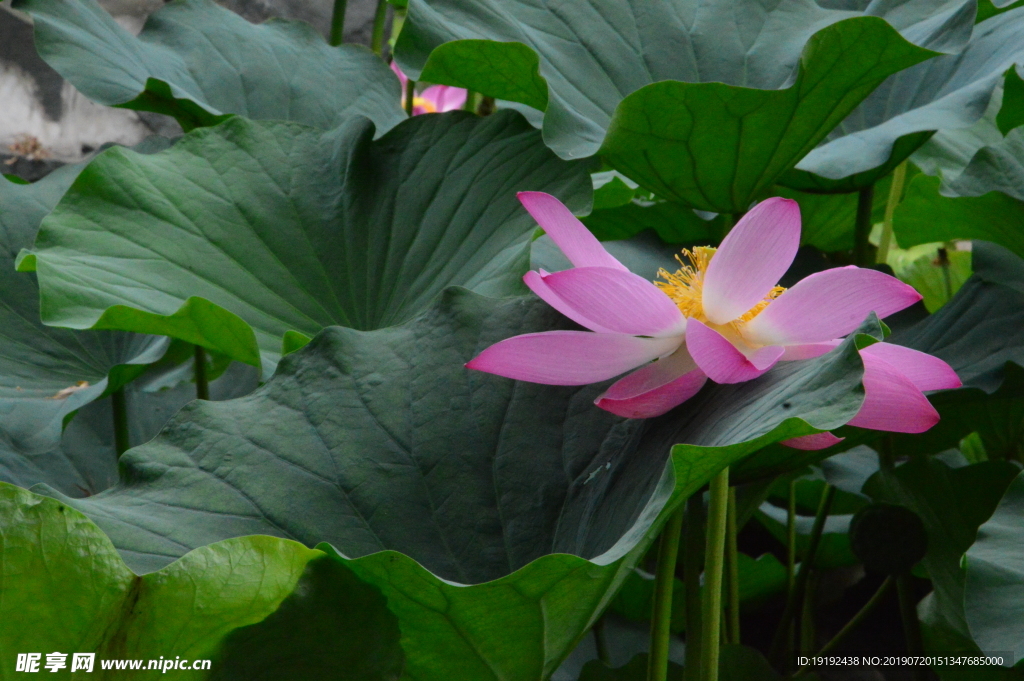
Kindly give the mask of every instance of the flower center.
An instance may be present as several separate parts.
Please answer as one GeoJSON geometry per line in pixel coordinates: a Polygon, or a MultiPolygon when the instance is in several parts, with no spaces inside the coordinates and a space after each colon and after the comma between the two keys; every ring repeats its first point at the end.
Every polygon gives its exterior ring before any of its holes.
{"type": "Polygon", "coordinates": [[[434,103],[431,101],[421,97],[414,97],[412,106],[421,108],[425,113],[436,113],[437,109],[434,103]]]}
{"type": "MultiPolygon", "coordinates": [[[[681,267],[675,273],[671,273],[663,268],[659,270],[658,277],[665,281],[654,281],[655,285],[665,293],[674,302],[685,317],[695,318],[704,323],[709,323],[703,308],[702,300],[704,279],[709,264],[717,249],[710,247],[696,247],[692,250],[682,249],[682,258],[677,254],[676,259],[681,267]]],[[[763,310],[776,298],[787,289],[780,286],[774,286],[764,299],[738,318],[728,324],[734,326],[752,319],[763,310]]]]}

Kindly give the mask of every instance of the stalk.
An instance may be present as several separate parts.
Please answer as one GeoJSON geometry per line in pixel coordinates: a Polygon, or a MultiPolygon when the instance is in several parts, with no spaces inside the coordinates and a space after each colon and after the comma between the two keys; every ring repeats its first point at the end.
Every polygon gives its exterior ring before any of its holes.
{"type": "Polygon", "coordinates": [[[727,535],[726,545],[728,572],[728,642],[736,645],[740,644],[740,600],[738,558],[736,491],[735,487],[730,487],[728,494],[728,507],[726,531],[727,535]]]}
{"type": "Polygon", "coordinates": [[[648,681],[663,681],[667,679],[673,592],[676,565],[685,507],[681,506],[670,517],[661,534],[655,577],[655,589],[653,599],[650,652],[648,664],[648,681]]]}
{"type": "Polygon", "coordinates": [[[347,5],[347,0],[334,0],[329,42],[330,45],[335,46],[341,45],[343,41],[343,37],[346,7],[347,5]]]}
{"type": "Polygon", "coordinates": [[[947,247],[940,247],[937,254],[939,264],[942,271],[945,291],[947,301],[951,299],[953,295],[953,289],[951,273],[950,269],[951,265],[947,247]]]}
{"type": "MultiPolygon", "coordinates": [[[[796,531],[796,480],[791,480],[788,485],[787,524],[787,602],[795,597],[796,581],[795,583],[796,571],[797,538],[796,531]]],[[[795,645],[794,636],[794,627],[789,626],[784,633],[785,638],[784,647],[785,659],[789,659],[795,645]]]]}
{"type": "Polygon", "coordinates": [[[876,263],[883,264],[887,262],[888,253],[891,247],[893,236],[893,218],[895,209],[901,200],[907,169],[907,161],[903,161],[894,169],[886,206],[882,233],[876,257],[876,263]]]}
{"type": "Polygon", "coordinates": [[[785,607],[769,653],[769,659],[775,662],[780,662],[779,656],[783,642],[788,635],[788,631],[794,617],[799,610],[801,595],[805,592],[810,570],[814,562],[815,555],[820,541],[826,519],[829,513],[835,494],[835,488],[827,483],[824,488],[810,536],[807,553],[801,563],[795,579],[794,589],[788,593],[785,607]]]}
{"type": "Polygon", "coordinates": [[[873,185],[859,191],[855,225],[854,264],[863,267],[868,266],[872,261],[870,254],[871,246],[869,240],[872,225],[871,220],[873,201],[873,185]]]}
{"type": "Polygon", "coordinates": [[[726,467],[712,479],[710,486],[710,496],[707,529],[707,539],[705,559],[705,587],[703,607],[703,626],[701,646],[702,681],[717,681],[719,668],[722,601],[722,589],[728,509],[729,483],[729,471],[726,467]]]}
{"type": "MultiPolygon", "coordinates": [[[[913,599],[909,573],[903,573],[896,578],[898,597],[907,647],[908,655],[913,656],[923,656],[924,650],[921,632],[916,610],[916,605],[913,599]]],[[[911,667],[911,680],[916,681],[928,681],[927,667],[915,665],[911,667]]]]}
{"type": "Polygon", "coordinates": [[[702,624],[700,579],[703,568],[704,546],[703,497],[702,493],[694,493],[687,502],[684,547],[684,574],[686,633],[686,654],[684,670],[685,681],[701,681],[701,660],[700,660],[702,624]]]}
{"type": "Polygon", "coordinates": [[[118,459],[126,451],[130,448],[130,444],[129,427],[124,386],[111,393],[115,444],[115,448],[118,459]]]}
{"type": "MultiPolygon", "coordinates": [[[[891,576],[886,578],[880,586],[872,596],[841,630],[834,635],[813,657],[823,656],[834,649],[847,635],[859,626],[874,609],[888,591],[894,581],[891,576]]],[[[799,676],[809,669],[810,664],[805,664],[798,669],[795,676],[799,676]]]]}
{"type": "Polygon", "coordinates": [[[380,56],[384,55],[383,54],[384,36],[388,5],[387,0],[378,0],[372,28],[371,41],[371,47],[372,51],[380,56]]]}
{"type": "Polygon", "coordinates": [[[207,376],[206,355],[204,348],[196,344],[195,348],[194,365],[194,374],[196,386],[196,393],[197,399],[209,400],[209,389],[207,376]]]}
{"type": "Polygon", "coordinates": [[[413,116],[415,93],[415,83],[412,79],[408,79],[405,88],[405,110],[408,116],[413,116]]]}
{"type": "Polygon", "coordinates": [[[466,101],[463,106],[464,110],[476,113],[476,101],[475,103],[476,96],[475,92],[467,89],[466,101]]]}

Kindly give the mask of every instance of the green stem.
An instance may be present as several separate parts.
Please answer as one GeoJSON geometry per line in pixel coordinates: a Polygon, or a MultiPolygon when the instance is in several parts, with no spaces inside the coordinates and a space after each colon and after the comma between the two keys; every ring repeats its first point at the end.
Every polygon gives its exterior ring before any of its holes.
{"type": "Polygon", "coordinates": [[[950,261],[947,247],[940,247],[937,254],[939,264],[942,271],[946,298],[946,302],[953,297],[953,289],[952,278],[950,268],[950,261]]]}
{"type": "Polygon", "coordinates": [[[670,517],[661,534],[656,568],[651,627],[651,637],[648,670],[648,681],[665,681],[667,677],[673,592],[680,537],[684,514],[684,507],[680,506],[670,517]]]}
{"type": "MultiPolygon", "coordinates": [[[[796,480],[791,480],[788,485],[787,524],[787,601],[792,598],[795,591],[797,541],[796,524],[796,480]]],[[[784,643],[785,659],[790,660],[795,643],[793,627],[788,627],[784,634],[785,638],[784,643]]]]}
{"type": "Polygon", "coordinates": [[[405,110],[408,116],[413,116],[415,93],[415,81],[408,79],[406,84],[405,93],[405,110]]]}
{"type": "Polygon", "coordinates": [[[784,610],[769,653],[769,659],[777,663],[781,661],[779,655],[782,649],[782,644],[788,635],[790,625],[795,615],[800,612],[801,598],[805,591],[810,572],[821,537],[826,519],[829,513],[836,491],[832,485],[826,484],[823,491],[809,540],[807,552],[798,569],[793,590],[788,593],[784,610]]]}
{"type": "Polygon", "coordinates": [[[787,593],[792,592],[795,586],[796,546],[796,481],[792,479],[789,483],[788,495],[787,518],[787,593]]]}
{"type": "Polygon", "coordinates": [[[729,635],[727,639],[729,643],[739,645],[741,641],[740,636],[740,597],[738,559],[738,539],[736,493],[735,487],[730,487],[728,495],[728,508],[726,532],[727,536],[726,546],[728,571],[728,626],[729,635]]]}
{"type": "Polygon", "coordinates": [[[467,111],[474,112],[476,111],[476,92],[467,89],[466,100],[462,108],[467,111]]]}
{"type": "Polygon", "coordinates": [[[371,42],[371,47],[372,51],[380,56],[383,54],[384,36],[387,13],[388,4],[387,0],[378,0],[377,6],[372,27],[371,42]]]}
{"type": "MultiPolygon", "coordinates": [[[[834,635],[813,657],[823,656],[834,649],[847,635],[859,626],[874,609],[886,594],[893,583],[892,577],[887,577],[873,595],[839,632],[834,635]]],[[[810,665],[804,665],[797,670],[795,675],[799,676],[805,672],[810,665]]]]}
{"type": "Polygon", "coordinates": [[[130,442],[129,427],[124,386],[111,393],[115,446],[116,453],[118,458],[126,451],[130,448],[130,442]]]}
{"type": "Polygon", "coordinates": [[[196,393],[197,399],[209,400],[209,388],[207,376],[206,353],[202,346],[196,345],[194,359],[194,375],[196,386],[196,393]]]}
{"type": "MultiPolygon", "coordinates": [[[[896,578],[898,596],[901,614],[906,641],[908,656],[922,656],[924,652],[921,630],[917,615],[916,606],[913,596],[909,573],[903,573],[896,578]]],[[[913,681],[928,681],[927,667],[915,665],[911,667],[911,677],[913,681]]]]}
{"type": "Polygon", "coordinates": [[[702,681],[717,681],[719,668],[723,574],[727,525],[729,486],[729,471],[726,467],[711,480],[710,487],[705,564],[705,575],[701,651],[702,681]]]}
{"type": "Polygon", "coordinates": [[[896,168],[893,173],[889,194],[886,205],[883,228],[876,257],[876,263],[881,264],[886,263],[893,238],[893,220],[894,212],[901,199],[906,176],[907,162],[903,161],[896,168]]]}
{"type": "Polygon", "coordinates": [[[801,599],[801,610],[799,631],[800,635],[799,648],[800,654],[805,654],[813,651],[815,636],[813,614],[813,604],[817,581],[817,574],[810,570],[801,599]]]}
{"type": "Polygon", "coordinates": [[[347,0],[334,0],[333,10],[331,22],[329,44],[333,46],[341,45],[343,41],[344,25],[347,0]]]}
{"type": "Polygon", "coordinates": [[[854,264],[864,267],[872,263],[872,259],[870,254],[871,246],[869,239],[872,225],[871,218],[873,203],[873,185],[859,191],[855,225],[854,264]]]}
{"type": "Polygon", "coordinates": [[[702,622],[701,603],[701,586],[700,581],[703,568],[704,548],[704,519],[703,494],[695,493],[687,501],[683,559],[686,627],[686,656],[684,670],[685,681],[700,681],[701,668],[700,659],[702,622]]]}

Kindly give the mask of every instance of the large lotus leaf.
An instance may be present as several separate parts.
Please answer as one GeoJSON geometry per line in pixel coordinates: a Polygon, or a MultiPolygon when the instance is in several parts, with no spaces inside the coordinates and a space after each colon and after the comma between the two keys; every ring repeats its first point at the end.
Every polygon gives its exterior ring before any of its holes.
{"type": "MultiPolygon", "coordinates": [[[[369,680],[397,679],[402,665],[398,625],[379,592],[321,553],[290,541],[263,536],[232,539],[195,550],[158,572],[140,577],[129,571],[106,536],[83,515],[58,502],[0,482],[0,630],[0,679],[16,678],[17,653],[42,653],[41,669],[49,652],[67,653],[65,674],[71,669],[71,653],[96,653],[92,674],[104,679],[103,659],[172,660],[213,660],[212,673],[199,675],[192,670],[161,670],[168,678],[255,679],[252,666],[279,679],[331,678],[369,680]]],[[[119,670],[117,678],[144,678],[154,671],[133,675],[119,670]]]]}
{"type": "MultiPolygon", "coordinates": [[[[458,85],[546,109],[543,124],[545,140],[562,158],[584,158],[600,151],[611,165],[662,198],[717,212],[740,212],[807,153],[885,78],[934,54],[909,43],[886,21],[859,11],[825,9],[811,2],[773,4],[714,0],[659,2],[596,0],[569,13],[558,2],[507,1],[413,0],[395,52],[405,71],[429,81],[458,85]],[[502,61],[511,68],[492,68],[502,61]]],[[[944,2],[940,11],[923,3],[893,3],[887,16],[912,40],[942,48],[944,31],[950,22],[970,31],[969,2],[944,2]]]]}
{"type": "Polygon", "coordinates": [[[990,461],[954,469],[933,458],[918,457],[894,469],[882,469],[868,480],[863,491],[876,500],[903,505],[918,514],[924,523],[928,539],[928,549],[922,564],[933,583],[935,591],[932,597],[935,617],[932,626],[967,635],[967,628],[964,612],[964,591],[965,573],[961,558],[973,543],[979,526],[990,517],[1007,487],[1019,471],[1018,467],[1004,461],[990,461]]]}
{"type": "Polygon", "coordinates": [[[1005,663],[1015,664],[1024,658],[1024,538],[1021,520],[1024,516],[1024,474],[1020,474],[1010,485],[991,518],[978,529],[977,539],[967,552],[965,598],[966,620],[972,636],[986,654],[1000,653],[1013,655],[1005,663]]]}
{"type": "Polygon", "coordinates": [[[217,123],[225,114],[239,114],[254,119],[291,120],[329,130],[357,115],[371,118],[381,134],[402,120],[399,82],[380,59],[360,45],[329,46],[308,24],[277,19],[257,26],[209,0],[179,0],[152,14],[138,37],[121,27],[95,0],[19,0],[15,6],[33,16],[36,48],[45,61],[89,98],[102,104],[173,115],[185,129],[217,123]]]}
{"type": "MultiPolygon", "coordinates": [[[[65,167],[34,184],[22,185],[0,178],[0,450],[16,450],[29,454],[41,454],[57,446],[65,417],[110,390],[131,379],[146,364],[160,359],[167,346],[166,338],[126,333],[94,332],[81,333],[46,326],[40,321],[39,291],[35,275],[14,271],[14,260],[19,250],[31,244],[41,219],[57,202],[79,171],[79,167],[65,167]]],[[[0,469],[15,464],[0,461],[0,469]]]]}
{"type": "Polygon", "coordinates": [[[968,128],[980,119],[985,112],[994,89],[1002,79],[1005,71],[1016,63],[1024,61],[1024,12],[1023,8],[990,19],[976,26],[970,42],[961,52],[937,57],[892,75],[873,92],[829,134],[825,141],[803,158],[781,182],[797,189],[840,192],[850,192],[869,186],[888,173],[930,137],[931,131],[968,128]]]}
{"type": "MultiPolygon", "coordinates": [[[[328,549],[361,579],[379,587],[400,621],[409,679],[449,679],[457,668],[465,678],[541,678],[551,673],[598,616],[654,536],[667,511],[706,483],[718,470],[770,442],[838,426],[856,414],[863,399],[862,366],[852,338],[839,350],[816,360],[787,364],[744,386],[712,386],[667,416],[650,422],[622,420],[592,406],[604,386],[556,387],[521,383],[465,369],[463,363],[489,344],[517,333],[566,327],[567,321],[532,296],[497,301],[454,287],[428,313],[404,325],[367,332],[333,326],[281,362],[277,374],[253,395],[221,403],[196,402],[182,410],[155,440],[122,456],[122,483],[89,499],[62,499],[100,524],[136,571],[157,570],[190,549],[245,534],[272,534],[328,549]],[[672,466],[664,466],[671,447],[672,466]]],[[[876,321],[864,329],[881,336],[876,321]]]]}
{"type": "Polygon", "coordinates": [[[195,130],[166,152],[145,157],[122,149],[111,149],[92,161],[41,227],[34,253],[20,263],[39,272],[44,322],[74,328],[110,328],[162,334],[199,344],[243,362],[263,367],[268,377],[281,354],[283,337],[291,330],[310,337],[332,323],[366,330],[399,323],[424,310],[445,286],[457,283],[494,296],[520,292],[535,222],[516,200],[516,191],[539,190],[556,194],[574,210],[584,210],[590,201],[590,179],[581,163],[561,161],[543,146],[538,133],[513,111],[481,119],[463,111],[412,118],[374,142],[372,124],[361,119],[327,133],[293,123],[232,119],[216,127],[195,130]]]}

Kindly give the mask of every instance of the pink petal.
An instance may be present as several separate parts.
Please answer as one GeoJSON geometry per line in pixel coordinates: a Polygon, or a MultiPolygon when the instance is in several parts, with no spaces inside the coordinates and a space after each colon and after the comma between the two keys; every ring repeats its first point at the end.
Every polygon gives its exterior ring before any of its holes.
{"type": "Polygon", "coordinates": [[[517,196],[522,204],[551,238],[575,267],[604,267],[628,271],[628,269],[606,251],[597,239],[557,198],[542,192],[519,192],[517,196]]]}
{"type": "Polygon", "coordinates": [[[811,451],[825,449],[843,441],[845,438],[837,437],[830,432],[825,432],[814,434],[783,440],[780,444],[799,450],[811,451]]]}
{"type": "Polygon", "coordinates": [[[763,374],[773,366],[783,354],[783,348],[776,346],[762,347],[745,354],[720,333],[692,317],[688,322],[686,336],[687,348],[697,364],[709,378],[718,383],[738,383],[754,379],[763,374]]]}
{"type": "Polygon", "coordinates": [[[863,381],[866,395],[865,400],[859,412],[848,424],[868,429],[906,433],[918,433],[926,431],[940,420],[939,414],[912,381],[894,366],[870,353],[862,351],[861,355],[865,366],[863,381]]]}
{"type": "Polygon", "coordinates": [[[675,353],[645,366],[629,374],[615,383],[594,402],[598,407],[627,418],[650,418],[663,414],[694,396],[706,382],[707,377],[696,365],[684,347],[680,347],[675,353]]]}
{"type": "Polygon", "coordinates": [[[399,79],[402,86],[403,96],[404,97],[405,88],[408,81],[408,77],[402,71],[396,62],[392,61],[390,65],[391,70],[396,74],[399,79]]]}
{"type": "Polygon", "coordinates": [[[643,338],[626,335],[593,333],[584,331],[551,331],[522,335],[507,339],[490,346],[465,366],[470,368],[524,381],[554,385],[582,385],[606,380],[674,351],[681,342],[681,338],[643,338]]]}
{"type": "Polygon", "coordinates": [[[827,341],[852,333],[872,311],[882,318],[905,308],[921,299],[921,295],[910,286],[889,275],[878,271],[851,266],[818,272],[803,279],[773,302],[763,311],[744,325],[743,334],[751,343],[786,345],[814,343],[827,341]]]}
{"type": "Polygon", "coordinates": [[[761,202],[740,219],[723,241],[709,264],[704,280],[702,301],[706,316],[713,323],[723,324],[736,319],[762,301],[788,269],[799,247],[800,237],[800,216],[798,204],[794,201],[775,197],[761,202]]]}
{"type": "Polygon", "coordinates": [[[812,359],[823,355],[831,351],[841,343],[840,338],[829,342],[795,345],[784,346],[784,352],[779,361],[790,361],[812,359]]]}
{"type": "Polygon", "coordinates": [[[545,280],[547,273],[532,271],[528,271],[523,279],[527,286],[539,297],[556,310],[577,323],[595,332],[602,333],[612,333],[612,331],[584,315],[570,305],[549,287],[545,280]]]}
{"type": "Polygon", "coordinates": [[[614,333],[648,336],[679,336],[685,332],[686,320],[673,301],[649,281],[631,272],[602,267],[578,267],[542,277],[543,283],[566,304],[581,316],[614,333]]]}
{"type": "Polygon", "coordinates": [[[879,359],[898,369],[900,373],[909,379],[918,390],[925,391],[959,388],[963,385],[955,372],[946,362],[934,356],[903,346],[879,342],[860,351],[862,357],[866,355],[879,359]]]}
{"type": "Polygon", "coordinates": [[[438,112],[445,112],[460,109],[464,106],[468,92],[463,88],[444,85],[434,85],[426,89],[421,93],[420,97],[432,103],[438,112]]]}

